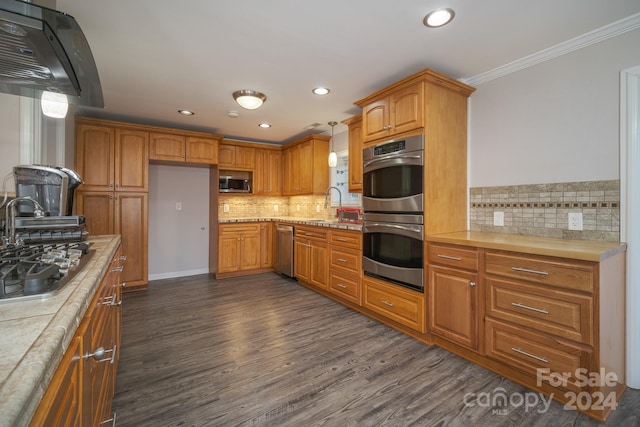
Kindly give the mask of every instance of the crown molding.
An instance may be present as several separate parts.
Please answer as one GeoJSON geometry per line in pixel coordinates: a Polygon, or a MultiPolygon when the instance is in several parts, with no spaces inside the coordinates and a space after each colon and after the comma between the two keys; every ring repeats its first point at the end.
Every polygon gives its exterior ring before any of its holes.
{"type": "Polygon", "coordinates": [[[640,28],[640,13],[638,13],[564,42],[530,55],[483,73],[464,79],[459,79],[463,82],[472,86],[476,86],[507,75],[559,57],[619,35],[640,28]]]}

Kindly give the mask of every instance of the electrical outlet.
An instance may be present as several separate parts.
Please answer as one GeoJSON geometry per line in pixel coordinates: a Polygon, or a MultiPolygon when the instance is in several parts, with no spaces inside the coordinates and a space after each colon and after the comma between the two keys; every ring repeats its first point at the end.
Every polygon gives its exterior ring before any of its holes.
{"type": "Polygon", "coordinates": [[[180,211],[182,210],[182,206],[181,202],[176,202],[176,211],[180,211]]]}
{"type": "Polygon", "coordinates": [[[568,229],[571,230],[576,230],[578,231],[583,230],[583,218],[582,213],[569,213],[568,216],[568,229]]]}
{"type": "Polygon", "coordinates": [[[500,211],[496,211],[495,213],[494,211],[494,218],[493,225],[496,226],[504,226],[504,212],[500,211]]]}
{"type": "Polygon", "coordinates": [[[318,212],[319,214],[320,210],[320,206],[318,203],[316,206],[316,212],[318,212]]]}
{"type": "Polygon", "coordinates": [[[278,212],[279,206],[278,208],[278,204],[274,204],[273,207],[274,212],[278,212]]]}
{"type": "Polygon", "coordinates": [[[300,212],[300,206],[298,203],[296,206],[296,211],[299,212],[300,212]]]}
{"type": "Polygon", "coordinates": [[[229,208],[229,204],[225,203],[223,205],[223,212],[228,213],[230,209],[229,208]]]}

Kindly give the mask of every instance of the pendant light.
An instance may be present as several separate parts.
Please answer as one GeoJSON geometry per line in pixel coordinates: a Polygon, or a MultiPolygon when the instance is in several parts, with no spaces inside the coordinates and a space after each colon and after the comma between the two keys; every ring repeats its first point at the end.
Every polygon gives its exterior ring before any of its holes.
{"type": "Polygon", "coordinates": [[[61,93],[54,92],[48,91],[44,91],[41,96],[41,106],[43,114],[49,117],[56,118],[65,118],[68,108],[68,103],[66,95],[61,93]]]}
{"type": "Polygon", "coordinates": [[[337,155],[334,149],[334,126],[338,124],[337,123],[336,121],[332,121],[328,123],[331,127],[331,152],[329,153],[328,162],[329,167],[336,167],[337,165],[337,155]]]}

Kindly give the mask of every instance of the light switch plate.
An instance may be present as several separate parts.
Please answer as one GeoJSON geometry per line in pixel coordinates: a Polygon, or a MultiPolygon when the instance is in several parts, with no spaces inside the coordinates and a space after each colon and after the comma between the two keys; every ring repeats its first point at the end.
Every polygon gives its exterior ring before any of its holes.
{"type": "Polygon", "coordinates": [[[494,218],[493,225],[496,226],[504,226],[504,212],[500,211],[496,211],[495,213],[494,211],[494,218]]]}

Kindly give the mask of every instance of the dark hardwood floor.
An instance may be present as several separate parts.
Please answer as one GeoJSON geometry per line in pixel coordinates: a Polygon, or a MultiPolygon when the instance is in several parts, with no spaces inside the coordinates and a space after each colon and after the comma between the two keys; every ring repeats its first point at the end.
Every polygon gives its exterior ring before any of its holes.
{"type": "MultiPolygon", "coordinates": [[[[555,400],[546,408],[538,394],[437,347],[430,347],[388,327],[275,274],[268,274],[217,281],[207,275],[151,282],[148,291],[125,294],[123,300],[123,339],[114,402],[118,427],[173,426],[597,426],[597,422],[577,412],[565,410],[555,400]],[[487,400],[504,394],[515,403],[504,406],[492,406],[487,400]],[[516,406],[520,397],[538,405],[534,407],[516,406]]],[[[640,426],[640,391],[628,389],[606,426],[640,426]]]]}

